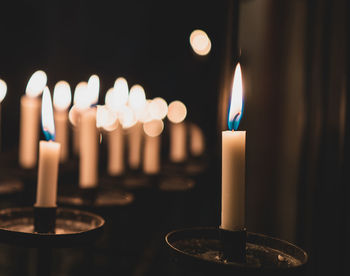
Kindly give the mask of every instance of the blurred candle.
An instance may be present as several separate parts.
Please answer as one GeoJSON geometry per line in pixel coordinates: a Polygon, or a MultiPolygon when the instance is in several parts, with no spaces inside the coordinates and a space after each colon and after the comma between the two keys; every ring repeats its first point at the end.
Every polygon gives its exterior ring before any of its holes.
{"type": "Polygon", "coordinates": [[[79,128],[79,142],[80,155],[79,176],[80,174],[79,182],[80,188],[93,188],[97,186],[98,182],[98,134],[96,126],[96,108],[90,108],[83,112],[80,117],[79,128]]]}
{"type": "Polygon", "coordinates": [[[60,162],[65,162],[68,158],[69,150],[69,146],[68,117],[68,108],[71,103],[71,92],[69,84],[65,81],[59,81],[55,86],[53,96],[53,103],[55,111],[54,116],[56,132],[56,141],[61,144],[60,158],[60,162]]]}
{"type": "Polygon", "coordinates": [[[143,124],[143,129],[145,133],[145,140],[143,156],[143,171],[147,174],[155,174],[159,173],[160,169],[160,162],[161,136],[160,136],[163,130],[164,125],[162,120],[153,120],[143,124]]]}
{"type": "Polygon", "coordinates": [[[181,162],[185,161],[187,157],[186,138],[187,135],[185,122],[183,122],[187,114],[187,110],[185,105],[179,101],[174,101],[169,104],[168,113],[167,115],[170,122],[170,127],[169,131],[170,137],[170,160],[173,162],[181,162]]]}
{"type": "Polygon", "coordinates": [[[34,168],[37,162],[38,149],[39,129],[40,114],[41,100],[39,97],[46,85],[47,79],[45,72],[41,71],[36,71],[31,77],[28,82],[26,89],[26,94],[21,97],[20,127],[19,154],[19,162],[20,166],[27,169],[34,168]]]}
{"type": "Polygon", "coordinates": [[[2,138],[1,133],[2,135],[1,128],[1,106],[2,102],[6,95],[7,91],[7,87],[6,82],[1,79],[0,80],[0,153],[2,149],[2,138]]]}
{"type": "Polygon", "coordinates": [[[57,189],[58,167],[59,163],[60,149],[60,144],[53,141],[55,136],[55,131],[53,113],[49,88],[45,87],[43,95],[42,108],[42,125],[45,136],[48,141],[40,141],[39,157],[38,176],[36,200],[35,207],[56,207],[57,189]]]}
{"type": "Polygon", "coordinates": [[[135,85],[131,87],[129,97],[128,103],[130,107],[133,111],[137,120],[137,122],[133,127],[129,129],[128,138],[128,159],[129,167],[135,170],[140,167],[141,159],[142,134],[142,125],[140,122],[140,117],[143,113],[143,111],[146,105],[146,99],[144,89],[139,85],[135,85]]]}
{"type": "Polygon", "coordinates": [[[195,124],[191,123],[190,126],[190,149],[191,155],[197,157],[201,156],[204,152],[205,148],[205,141],[203,133],[201,129],[195,124]]]}
{"type": "Polygon", "coordinates": [[[242,96],[243,92],[242,81],[242,77],[240,65],[238,64],[235,70],[231,99],[229,110],[228,126],[230,130],[222,132],[222,203],[221,226],[222,229],[235,231],[245,229],[245,155],[246,131],[236,131],[238,127],[242,114],[242,96]]]}

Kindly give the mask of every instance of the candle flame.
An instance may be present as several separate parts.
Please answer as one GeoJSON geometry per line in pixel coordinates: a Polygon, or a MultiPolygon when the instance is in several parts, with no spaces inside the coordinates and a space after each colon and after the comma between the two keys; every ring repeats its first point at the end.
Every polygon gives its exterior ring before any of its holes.
{"type": "Polygon", "coordinates": [[[6,82],[1,79],[0,80],[0,103],[2,102],[6,95],[7,91],[7,87],[6,82]]]}
{"type": "Polygon", "coordinates": [[[53,111],[51,97],[48,87],[45,87],[44,90],[42,100],[42,106],[41,115],[43,132],[45,136],[46,140],[55,140],[55,129],[53,111]]]}
{"type": "Polygon", "coordinates": [[[71,98],[72,98],[71,94],[71,90],[69,84],[65,81],[61,81],[57,82],[54,89],[53,98],[53,103],[56,110],[62,110],[62,111],[67,109],[71,103],[71,98]]]}
{"type": "Polygon", "coordinates": [[[79,83],[78,83],[75,89],[73,101],[74,104],[78,110],[83,110],[89,108],[91,104],[91,102],[88,96],[88,87],[87,82],[81,82],[79,83]]]}
{"type": "Polygon", "coordinates": [[[116,102],[118,102],[118,105],[123,105],[127,104],[129,93],[128,84],[125,78],[121,77],[120,77],[118,78],[117,78],[114,84],[115,98],[116,102]]]}
{"type": "Polygon", "coordinates": [[[210,52],[211,48],[211,42],[207,34],[202,30],[195,30],[191,33],[190,38],[190,43],[192,48],[195,53],[201,56],[205,56],[206,55],[210,52]]]}
{"type": "Polygon", "coordinates": [[[96,105],[98,101],[99,96],[100,82],[99,77],[96,75],[92,75],[89,79],[87,84],[87,88],[89,93],[90,103],[90,105],[96,105]]]}
{"type": "Polygon", "coordinates": [[[235,69],[231,95],[231,99],[229,109],[228,124],[228,128],[231,130],[237,130],[243,113],[243,93],[242,76],[240,64],[238,63],[235,69]]]}
{"type": "Polygon", "coordinates": [[[143,124],[143,129],[146,135],[150,136],[151,137],[155,137],[159,136],[162,132],[164,128],[164,124],[162,120],[153,120],[148,122],[147,122],[143,124]]]}
{"type": "Polygon", "coordinates": [[[167,103],[164,99],[160,97],[157,97],[153,99],[150,104],[150,109],[151,117],[154,119],[164,119],[168,113],[168,107],[167,103]]]}
{"type": "Polygon", "coordinates": [[[26,89],[26,94],[30,97],[38,97],[42,92],[46,85],[47,81],[47,77],[45,72],[41,70],[39,70],[34,73],[29,80],[26,89]]]}
{"type": "Polygon", "coordinates": [[[116,113],[112,112],[107,106],[103,105],[97,105],[96,118],[96,124],[97,128],[103,128],[108,131],[110,131],[114,130],[117,126],[117,118],[116,113]]]}
{"type": "Polygon", "coordinates": [[[186,117],[187,113],[187,109],[185,105],[180,101],[174,101],[169,104],[167,118],[173,123],[179,123],[183,121],[186,117]]]}
{"type": "Polygon", "coordinates": [[[131,108],[127,106],[123,106],[123,107],[120,112],[119,120],[123,128],[125,129],[129,128],[133,126],[137,123],[137,118],[136,120],[135,114],[131,108]]]}
{"type": "Polygon", "coordinates": [[[135,111],[139,111],[143,109],[145,107],[146,103],[146,99],[145,92],[142,86],[137,84],[131,87],[129,97],[129,106],[135,111]]]}

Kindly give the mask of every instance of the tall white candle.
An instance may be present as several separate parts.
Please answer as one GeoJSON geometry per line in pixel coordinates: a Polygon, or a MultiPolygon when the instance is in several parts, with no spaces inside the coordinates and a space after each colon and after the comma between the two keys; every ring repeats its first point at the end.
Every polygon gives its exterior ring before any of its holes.
{"type": "Polygon", "coordinates": [[[143,155],[143,171],[147,174],[155,174],[159,173],[160,169],[160,162],[161,136],[160,136],[163,130],[164,125],[162,120],[152,120],[152,121],[144,123],[143,129],[145,133],[145,141],[143,155]]]}
{"type": "Polygon", "coordinates": [[[187,111],[186,107],[182,102],[178,101],[174,101],[169,104],[168,113],[167,115],[169,120],[171,123],[169,127],[170,151],[170,160],[173,162],[184,162],[187,157],[187,136],[186,125],[183,121],[187,115],[187,111]]]}
{"type": "Polygon", "coordinates": [[[79,124],[80,152],[80,158],[79,173],[80,177],[79,180],[79,184],[81,188],[93,188],[97,186],[98,182],[98,134],[96,126],[96,112],[95,108],[91,108],[86,111],[82,113],[79,124]]]}
{"type": "Polygon", "coordinates": [[[108,132],[108,168],[107,168],[109,175],[115,176],[117,175],[121,175],[124,171],[124,132],[120,124],[118,124],[117,128],[113,130],[108,132]]]}
{"type": "Polygon", "coordinates": [[[68,158],[69,150],[69,146],[68,117],[68,108],[71,103],[71,92],[70,87],[68,83],[64,81],[60,81],[55,85],[53,97],[53,102],[55,110],[54,115],[55,124],[56,130],[56,141],[61,144],[60,158],[60,162],[65,162],[68,158]]]}
{"type": "Polygon", "coordinates": [[[29,169],[35,167],[37,162],[37,158],[39,134],[40,109],[41,105],[41,100],[39,97],[43,90],[46,85],[47,79],[46,74],[42,71],[36,71],[32,76],[28,82],[26,90],[26,94],[21,97],[20,127],[19,154],[19,163],[21,167],[29,169]]]}
{"type": "Polygon", "coordinates": [[[36,200],[35,207],[56,207],[57,189],[58,167],[59,163],[60,149],[60,144],[52,141],[54,138],[54,130],[55,132],[52,107],[50,93],[47,86],[44,91],[43,97],[42,114],[42,120],[43,128],[45,135],[49,141],[40,141],[39,157],[38,176],[37,189],[36,200]]]}
{"type": "MultiPolygon", "coordinates": [[[[222,199],[221,228],[227,230],[235,231],[245,228],[245,155],[246,131],[230,131],[222,131],[222,199]]],[[[239,63],[236,68],[234,77],[229,115],[229,129],[233,129],[236,130],[242,115],[242,94],[243,92],[241,71],[239,63]]]]}

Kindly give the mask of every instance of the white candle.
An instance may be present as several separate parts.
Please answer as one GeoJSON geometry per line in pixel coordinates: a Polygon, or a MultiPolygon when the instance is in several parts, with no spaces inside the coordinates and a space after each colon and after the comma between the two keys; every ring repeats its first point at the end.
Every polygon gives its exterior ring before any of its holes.
{"type": "Polygon", "coordinates": [[[117,128],[113,130],[108,132],[108,166],[107,171],[108,169],[108,174],[114,176],[121,175],[124,171],[124,132],[120,124],[118,124],[117,128]]]}
{"type": "Polygon", "coordinates": [[[183,121],[187,115],[187,111],[186,107],[182,102],[178,101],[174,101],[169,104],[168,113],[167,115],[170,122],[169,136],[170,142],[170,160],[177,163],[186,161],[187,156],[187,136],[186,125],[183,121]]]}
{"type": "MultiPolygon", "coordinates": [[[[235,231],[245,228],[245,155],[246,131],[230,131],[222,131],[222,199],[221,228],[227,230],[235,231]]],[[[239,63],[236,68],[233,84],[229,116],[229,129],[237,129],[242,113],[242,82],[241,71],[239,63]]]]}
{"type": "Polygon", "coordinates": [[[190,149],[192,156],[193,156],[197,157],[202,155],[204,153],[205,147],[205,141],[203,133],[201,129],[196,125],[192,123],[191,125],[190,123],[190,149]]]}
{"type": "Polygon", "coordinates": [[[93,188],[97,186],[98,182],[98,134],[96,126],[96,110],[93,108],[91,108],[86,111],[82,113],[80,118],[79,127],[80,132],[79,135],[80,141],[79,145],[80,151],[79,182],[80,188],[93,188]]]}
{"type": "Polygon", "coordinates": [[[39,136],[39,128],[40,114],[41,100],[39,97],[46,84],[47,80],[46,74],[42,71],[36,71],[32,76],[28,82],[26,90],[26,94],[21,97],[20,127],[19,154],[19,163],[21,167],[29,169],[35,167],[37,162],[37,152],[39,136]]]}
{"type": "Polygon", "coordinates": [[[71,103],[71,92],[70,87],[68,83],[64,81],[60,81],[55,85],[53,97],[53,102],[55,110],[54,116],[56,131],[56,138],[55,140],[61,144],[60,159],[61,162],[65,162],[68,158],[69,150],[69,145],[68,140],[69,142],[68,121],[68,113],[67,109],[71,103]]]}
{"type": "Polygon", "coordinates": [[[39,158],[38,175],[37,190],[35,207],[56,207],[57,189],[58,167],[59,163],[60,149],[60,144],[56,142],[51,141],[54,137],[54,122],[51,101],[50,93],[47,86],[44,91],[43,97],[42,114],[42,121],[44,132],[50,141],[40,141],[39,158]]]}
{"type": "Polygon", "coordinates": [[[163,130],[164,125],[162,120],[152,120],[152,121],[144,123],[143,128],[145,135],[145,140],[143,156],[143,171],[147,174],[155,174],[159,173],[160,169],[160,160],[161,138],[161,134],[163,130]]]}

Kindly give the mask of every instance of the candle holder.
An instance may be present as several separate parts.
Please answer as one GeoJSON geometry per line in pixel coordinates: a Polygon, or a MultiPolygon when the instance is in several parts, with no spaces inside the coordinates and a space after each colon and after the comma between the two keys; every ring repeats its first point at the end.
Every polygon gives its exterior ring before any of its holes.
{"type": "Polygon", "coordinates": [[[217,228],[192,228],[173,231],[167,234],[165,238],[167,246],[170,251],[173,268],[177,272],[173,275],[275,275],[302,275],[305,273],[308,256],[306,252],[300,248],[286,241],[260,234],[247,232],[246,255],[245,261],[235,262],[226,259],[222,242],[222,231],[217,228]]]}

